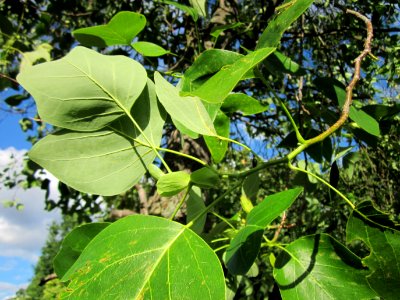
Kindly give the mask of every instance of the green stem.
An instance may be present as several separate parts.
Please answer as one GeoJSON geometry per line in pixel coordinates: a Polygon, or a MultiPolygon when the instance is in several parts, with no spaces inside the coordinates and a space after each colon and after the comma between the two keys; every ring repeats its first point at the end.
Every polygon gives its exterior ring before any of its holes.
{"type": "Polygon", "coordinates": [[[218,218],[224,222],[230,227],[234,230],[238,230],[229,222],[229,220],[221,216],[215,212],[212,212],[212,214],[216,216],[218,218]]]}
{"type": "Polygon", "coordinates": [[[243,181],[239,181],[241,182],[237,184],[230,188],[226,191],[214,201],[209,205],[205,208],[189,222],[186,226],[186,227],[190,228],[195,222],[205,214],[208,212],[224,199],[228,195],[236,189],[242,185],[243,181]]]}
{"type": "Polygon", "coordinates": [[[337,193],[339,196],[347,202],[353,210],[355,209],[355,205],[342,193],[334,187],[329,183],[320,177],[307,170],[306,170],[293,166],[289,161],[288,165],[290,169],[302,172],[315,178],[319,181],[321,182],[337,193]]]}
{"type": "Polygon", "coordinates": [[[175,217],[177,213],[182,206],[186,199],[190,191],[192,186],[189,184],[187,188],[185,193],[176,207],[173,213],[169,219],[172,221],[175,217]]]}

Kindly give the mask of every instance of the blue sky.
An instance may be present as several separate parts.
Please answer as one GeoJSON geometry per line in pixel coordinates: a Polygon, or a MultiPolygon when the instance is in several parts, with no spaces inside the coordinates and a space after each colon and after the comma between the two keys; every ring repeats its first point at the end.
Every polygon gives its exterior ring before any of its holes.
{"type": "MultiPolygon", "coordinates": [[[[14,188],[10,190],[3,187],[0,181],[0,300],[4,300],[11,296],[21,287],[25,287],[33,275],[33,269],[36,262],[47,237],[47,230],[52,220],[59,220],[60,216],[58,212],[46,212],[44,209],[44,192],[37,188],[35,189],[25,190],[21,187],[14,188]],[[14,208],[6,208],[1,204],[5,200],[16,200],[24,205],[24,210],[18,211],[14,208]]],[[[21,168],[24,154],[31,147],[30,143],[26,141],[26,134],[21,130],[18,122],[22,116],[0,110],[0,170],[11,163],[14,169],[18,170],[21,168]],[[10,158],[11,154],[15,158],[10,158]]],[[[0,100],[2,103],[9,93],[0,93],[0,100]]]]}

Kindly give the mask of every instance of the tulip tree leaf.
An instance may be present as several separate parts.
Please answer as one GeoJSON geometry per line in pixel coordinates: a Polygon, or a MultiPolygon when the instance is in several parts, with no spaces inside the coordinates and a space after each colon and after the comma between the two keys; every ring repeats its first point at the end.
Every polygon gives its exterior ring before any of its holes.
{"type": "Polygon", "coordinates": [[[20,70],[21,72],[27,68],[33,65],[34,65],[35,62],[40,61],[44,61],[49,62],[51,59],[50,53],[53,47],[50,44],[44,43],[36,47],[34,51],[27,52],[23,52],[22,55],[22,59],[20,65],[20,70]]]}
{"type": "Polygon", "coordinates": [[[225,256],[226,265],[230,273],[234,275],[243,275],[247,273],[253,264],[257,256],[260,249],[263,234],[264,230],[262,227],[255,225],[247,225],[240,230],[232,240],[226,252],[226,258],[225,256]]]}
{"type": "Polygon", "coordinates": [[[259,39],[256,49],[259,49],[269,47],[277,47],[279,43],[284,32],[289,28],[291,24],[301,16],[313,2],[313,0],[286,0],[281,6],[276,8],[276,17],[270,22],[269,22],[267,27],[262,34],[259,39]]]}
{"type": "Polygon", "coordinates": [[[306,73],[305,69],[302,68],[299,64],[295,62],[290,58],[281,53],[282,52],[275,51],[272,55],[271,54],[263,64],[268,71],[276,76],[283,76],[284,73],[292,75],[297,76],[305,75],[306,73]]]}
{"type": "Polygon", "coordinates": [[[54,259],[53,263],[55,272],[59,278],[62,278],[68,270],[75,262],[78,258],[87,245],[94,237],[111,223],[88,223],[75,228],[63,239],[60,250],[54,259]]]}
{"type": "Polygon", "coordinates": [[[197,11],[198,15],[203,16],[203,17],[206,16],[206,0],[189,0],[190,3],[193,8],[197,11]]]}
{"type": "Polygon", "coordinates": [[[200,99],[197,97],[183,97],[179,95],[179,90],[162,77],[157,71],[154,75],[157,95],[161,103],[169,114],[180,123],[192,131],[204,135],[215,136],[216,134],[212,121],[208,113],[200,99]]]}
{"type": "Polygon", "coordinates": [[[380,132],[379,123],[372,117],[362,110],[356,109],[353,105],[350,109],[349,116],[353,121],[357,123],[361,128],[370,134],[380,137],[380,132]]]}
{"type": "Polygon", "coordinates": [[[174,1],[164,0],[158,0],[162,3],[168,4],[173,6],[185,12],[190,15],[195,22],[197,22],[199,16],[197,10],[192,7],[184,5],[174,1]]]}
{"type": "Polygon", "coordinates": [[[193,184],[202,188],[211,188],[216,186],[219,182],[219,175],[216,171],[209,167],[204,167],[197,170],[190,174],[190,179],[193,184]]]}
{"type": "Polygon", "coordinates": [[[288,208],[289,208],[303,190],[303,188],[295,188],[288,190],[284,191],[268,196],[260,203],[253,208],[247,217],[247,225],[256,225],[265,228],[275,219],[288,208]]]}
{"type": "Polygon", "coordinates": [[[221,300],[225,299],[225,283],[223,271],[218,258],[210,247],[198,236],[192,231],[181,224],[161,218],[152,216],[135,215],[126,217],[113,223],[103,230],[89,243],[73,266],[68,271],[62,279],[64,281],[70,281],[66,290],[63,295],[62,299],[94,299],[105,300],[118,298],[125,299],[198,299],[221,300]]]}
{"type": "Polygon", "coordinates": [[[166,50],[162,47],[156,44],[148,42],[136,42],[132,44],[132,46],[136,51],[144,56],[152,57],[156,57],[164,55],[170,53],[170,51],[166,50]]]}
{"type": "Polygon", "coordinates": [[[221,70],[209,79],[195,91],[190,94],[200,97],[204,101],[212,103],[222,103],[223,101],[247,72],[252,69],[272,53],[276,48],[264,48],[255,51],[241,58],[232,64],[222,68],[221,70]]]}
{"type": "Polygon", "coordinates": [[[367,266],[369,270],[366,278],[370,286],[384,299],[397,299],[400,292],[399,281],[400,283],[400,265],[399,261],[400,245],[400,231],[395,229],[396,227],[386,214],[374,208],[371,201],[367,201],[360,203],[357,207],[358,211],[354,211],[348,220],[346,232],[347,234],[347,242],[358,240],[363,241],[370,250],[370,254],[362,259],[363,265],[367,266]],[[370,220],[367,220],[361,216],[360,212],[370,220]]]}
{"type": "Polygon", "coordinates": [[[105,25],[101,25],[78,29],[72,32],[74,36],[82,45],[89,46],[95,46],[103,48],[103,47],[117,45],[130,45],[134,37],[143,30],[146,24],[146,19],[144,15],[133,12],[123,11],[118,13],[105,25]]]}
{"type": "Polygon", "coordinates": [[[83,47],[76,47],[68,55],[61,59],[27,68],[16,77],[21,84],[35,99],[40,117],[46,122],[56,126],[73,130],[90,131],[101,129],[114,120],[126,114],[131,108],[145,87],[147,80],[147,75],[143,66],[128,57],[120,56],[107,56],[83,47]]]}
{"type": "MultiPolygon", "coordinates": [[[[147,145],[147,140],[133,126],[132,122],[127,118],[120,118],[108,127],[97,131],[89,132],[76,132],[65,129],[47,136],[34,145],[29,152],[29,157],[35,162],[57,177],[61,181],[82,192],[104,195],[115,195],[127,190],[140,180],[147,170],[146,166],[154,161],[156,154],[150,147],[135,143],[133,139],[136,139],[147,145]]],[[[155,146],[160,144],[164,120],[164,116],[159,110],[152,83],[149,83],[132,109],[132,115],[144,133],[148,135],[147,139],[155,146]]]]}
{"type": "Polygon", "coordinates": [[[374,299],[377,295],[370,287],[365,277],[369,272],[362,267],[360,259],[356,255],[330,236],[325,234],[320,235],[313,235],[300,238],[285,247],[285,251],[282,251],[275,262],[273,274],[279,288],[283,300],[298,299],[335,299],[339,300],[346,299],[374,299]]]}
{"type": "Polygon", "coordinates": [[[157,182],[157,191],[159,195],[169,197],[177,194],[181,191],[188,187],[190,180],[190,174],[187,173],[183,171],[176,171],[178,172],[173,172],[162,175],[157,182]]]}
{"type": "MultiPolygon", "coordinates": [[[[221,162],[225,155],[228,148],[228,142],[215,137],[209,136],[204,136],[204,139],[214,162],[217,163],[221,162]]],[[[214,121],[214,126],[218,135],[220,136],[229,138],[230,132],[230,119],[223,112],[219,111],[214,121]]]]}

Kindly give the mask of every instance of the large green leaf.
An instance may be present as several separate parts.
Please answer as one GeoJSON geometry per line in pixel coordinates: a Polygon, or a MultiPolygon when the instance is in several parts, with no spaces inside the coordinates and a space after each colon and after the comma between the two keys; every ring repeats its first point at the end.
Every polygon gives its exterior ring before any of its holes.
{"type": "Polygon", "coordinates": [[[173,172],[162,175],[157,182],[157,191],[159,195],[169,197],[177,194],[181,191],[188,187],[190,180],[190,174],[187,173],[183,171],[176,171],[178,172],[173,172]]]}
{"type": "MultiPolygon", "coordinates": [[[[228,148],[228,142],[215,137],[209,136],[204,136],[204,139],[214,162],[217,163],[221,162],[225,155],[228,148]]],[[[219,111],[214,121],[214,126],[217,133],[220,136],[229,138],[230,132],[230,119],[223,112],[219,111]]]]}
{"type": "Polygon", "coordinates": [[[262,227],[254,225],[247,225],[240,230],[232,240],[226,252],[226,258],[225,256],[226,265],[230,273],[234,275],[242,275],[247,273],[251,267],[255,260],[257,256],[260,249],[263,234],[264,230],[262,227]]]}
{"type": "Polygon", "coordinates": [[[136,35],[143,30],[146,24],[146,19],[144,15],[133,12],[123,11],[118,13],[105,25],[101,25],[78,29],[73,32],[74,37],[82,44],[86,46],[92,46],[103,47],[115,45],[125,45],[129,46],[136,35]]]}
{"type": "Polygon", "coordinates": [[[367,280],[371,287],[384,299],[397,299],[400,293],[400,231],[393,228],[396,227],[386,214],[374,208],[371,201],[366,201],[359,204],[357,207],[358,212],[354,210],[348,221],[346,232],[347,234],[347,241],[351,242],[355,240],[361,240],[367,245],[370,251],[369,255],[362,259],[363,264],[369,268],[367,280]],[[368,221],[358,213],[360,212],[369,219],[368,221]]]}
{"type": "Polygon", "coordinates": [[[255,51],[241,58],[232,64],[223,68],[192,93],[191,94],[199,97],[203,100],[212,103],[222,103],[223,101],[248,71],[252,69],[272,53],[276,48],[264,48],[255,51]]]}
{"type": "Polygon", "coordinates": [[[337,241],[328,235],[322,234],[303,237],[289,244],[285,249],[278,257],[274,266],[274,277],[279,287],[281,295],[284,300],[299,299],[315,299],[322,300],[327,299],[332,300],[355,299],[359,300],[364,299],[373,299],[377,296],[373,290],[369,287],[365,277],[368,273],[362,266],[359,258],[337,241]]]}
{"type": "Polygon", "coordinates": [[[190,130],[203,135],[215,136],[216,134],[212,121],[208,113],[200,99],[197,97],[183,97],[179,95],[179,90],[162,77],[157,71],[154,76],[155,80],[157,96],[164,107],[174,120],[175,119],[190,130]]]}
{"type": "Polygon", "coordinates": [[[200,299],[221,300],[225,299],[225,288],[224,275],[218,258],[213,251],[201,238],[181,224],[161,218],[150,216],[135,215],[124,218],[112,224],[102,231],[91,241],[73,266],[61,280],[65,281],[70,280],[68,287],[62,298],[67,299],[163,299],[200,299]]]}
{"type": "Polygon", "coordinates": [[[53,263],[55,272],[59,278],[62,278],[68,270],[75,262],[78,258],[87,245],[94,237],[111,223],[90,223],[77,227],[66,236],[63,241],[60,250],[54,259],[53,263]]]}
{"type": "Polygon", "coordinates": [[[260,101],[255,99],[252,97],[242,93],[234,93],[227,96],[222,105],[221,110],[227,113],[241,112],[244,116],[256,114],[266,111],[268,109],[268,105],[263,105],[260,101]]]}
{"type": "Polygon", "coordinates": [[[303,188],[295,188],[268,196],[260,203],[251,210],[247,217],[247,225],[256,225],[265,228],[284,211],[291,206],[294,201],[300,194],[303,190],[303,188]]]}
{"type": "Polygon", "coordinates": [[[34,145],[29,154],[30,158],[53,174],[63,182],[80,191],[94,194],[107,195],[114,195],[126,191],[139,181],[146,171],[146,166],[153,162],[157,154],[148,146],[143,146],[134,142],[134,138],[147,145],[147,140],[151,143],[158,146],[161,140],[162,130],[164,122],[164,116],[158,109],[158,104],[155,96],[153,84],[149,81],[147,87],[137,101],[132,109],[132,116],[147,136],[146,140],[134,127],[132,123],[127,117],[119,119],[107,128],[93,132],[75,132],[67,130],[63,130],[47,136],[34,145]]]}
{"type": "Polygon", "coordinates": [[[189,92],[194,91],[199,84],[195,81],[208,76],[212,75],[216,73],[223,67],[227,65],[231,65],[242,57],[244,56],[235,52],[219,49],[210,49],[203,52],[186,71],[184,74],[182,85],[182,92],[189,92]]]}
{"type": "Polygon", "coordinates": [[[297,18],[301,16],[313,2],[313,0],[286,0],[283,5],[279,9],[277,6],[277,14],[275,18],[270,22],[269,22],[267,27],[264,31],[259,39],[256,49],[259,49],[267,47],[276,47],[279,43],[283,34],[297,18]]]}
{"type": "Polygon", "coordinates": [[[129,111],[145,87],[147,80],[147,75],[145,70],[139,63],[125,56],[110,56],[102,55],[92,50],[82,47],[76,47],[65,57],[56,61],[41,64],[28,68],[19,74],[17,79],[21,84],[35,99],[40,117],[46,122],[67,129],[83,131],[91,131],[101,129],[114,120],[129,111]]]}

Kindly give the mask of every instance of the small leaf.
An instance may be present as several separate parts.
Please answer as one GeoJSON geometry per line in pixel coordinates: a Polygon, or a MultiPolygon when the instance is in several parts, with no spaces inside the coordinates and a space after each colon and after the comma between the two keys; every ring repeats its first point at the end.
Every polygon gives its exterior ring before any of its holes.
{"type": "Polygon", "coordinates": [[[181,97],[179,94],[179,90],[162,77],[157,71],[154,75],[157,95],[161,103],[169,114],[187,128],[199,134],[206,135],[215,136],[216,134],[212,121],[209,115],[200,99],[196,97],[181,97]]]}
{"type": "Polygon", "coordinates": [[[13,95],[8,97],[4,100],[7,105],[14,107],[20,105],[23,101],[29,98],[29,95],[13,95]]]}
{"type": "MultiPolygon", "coordinates": [[[[206,207],[204,201],[202,197],[201,190],[199,187],[193,186],[189,192],[189,196],[186,202],[187,208],[187,212],[186,221],[187,225],[189,223],[203,211],[206,207]]],[[[202,217],[198,218],[190,228],[192,230],[198,234],[202,233],[203,231],[207,216],[205,213],[202,217]]]]}
{"type": "Polygon", "coordinates": [[[209,167],[204,167],[197,170],[190,174],[190,179],[193,184],[201,188],[212,188],[219,184],[220,177],[219,179],[219,174],[213,169],[209,167]]]}
{"type": "Polygon", "coordinates": [[[76,47],[65,57],[56,61],[40,64],[29,68],[18,75],[17,79],[21,84],[35,99],[40,117],[46,122],[56,126],[73,130],[86,131],[91,131],[103,128],[108,124],[129,112],[135,102],[143,91],[147,81],[147,74],[142,65],[125,56],[107,56],[83,47],[76,47]]]}
{"type": "Polygon", "coordinates": [[[264,230],[262,227],[254,225],[247,225],[240,230],[232,240],[227,250],[225,259],[227,268],[232,275],[243,275],[247,273],[253,264],[258,254],[261,245],[262,237],[264,230]]]}
{"type": "Polygon", "coordinates": [[[380,132],[379,123],[372,117],[363,111],[361,110],[356,109],[355,107],[351,107],[350,110],[349,117],[355,122],[364,130],[370,134],[380,137],[380,132]]]}
{"type": "MultiPolygon", "coordinates": [[[[208,136],[204,136],[204,139],[214,162],[217,163],[221,162],[225,155],[228,148],[228,142],[220,139],[216,137],[208,136]]],[[[219,111],[214,121],[214,126],[216,131],[219,136],[226,137],[228,138],[230,134],[230,119],[223,112],[219,111]]]]}
{"type": "Polygon", "coordinates": [[[247,72],[252,69],[272,53],[276,48],[264,48],[255,51],[241,58],[232,64],[223,68],[216,74],[209,79],[207,81],[191,94],[199,97],[206,102],[215,103],[222,103],[223,101],[247,72]]]}
{"type": "Polygon", "coordinates": [[[36,62],[41,61],[49,62],[51,59],[50,53],[53,48],[50,44],[44,43],[35,48],[35,50],[30,52],[23,52],[22,55],[22,59],[20,65],[20,72],[21,72],[34,65],[36,62]]]}
{"type": "Polygon", "coordinates": [[[283,76],[283,74],[288,74],[296,76],[301,76],[306,74],[306,71],[300,65],[295,62],[290,58],[278,51],[276,51],[268,57],[263,64],[267,70],[271,73],[276,76],[283,76]]]}
{"type": "Polygon", "coordinates": [[[162,3],[168,4],[173,6],[185,12],[190,15],[195,22],[197,22],[198,18],[198,14],[197,10],[193,8],[179,3],[174,1],[164,0],[158,0],[162,3]]]}
{"type": "Polygon", "coordinates": [[[243,183],[242,188],[242,193],[247,196],[246,197],[250,199],[255,200],[260,186],[260,181],[258,172],[256,172],[246,177],[246,178],[243,183]]]}
{"type": "MultiPolygon", "coordinates": [[[[339,171],[336,161],[334,161],[331,166],[330,173],[330,177],[329,182],[332,187],[337,188],[338,186],[340,176],[339,171]]],[[[331,189],[329,189],[329,193],[331,201],[332,201],[334,196],[336,193],[331,189]]]]}
{"type": "Polygon", "coordinates": [[[268,109],[268,105],[263,105],[260,101],[255,99],[252,97],[242,93],[235,93],[227,96],[222,105],[221,110],[227,113],[241,112],[244,116],[256,114],[266,111],[268,109]]]}
{"type": "Polygon", "coordinates": [[[147,168],[151,176],[157,180],[162,176],[166,174],[160,169],[160,168],[153,164],[151,164],[147,166],[147,168]]]}
{"type": "Polygon", "coordinates": [[[144,56],[153,57],[157,57],[170,53],[170,51],[166,50],[160,46],[157,45],[153,43],[147,42],[136,42],[132,44],[132,46],[136,51],[144,56]]]}
{"type": "Polygon", "coordinates": [[[102,47],[117,45],[130,45],[132,40],[137,36],[137,34],[143,30],[146,24],[146,19],[144,15],[138,13],[126,11],[118,12],[106,25],[101,25],[78,29],[72,32],[74,37],[82,44],[86,46],[94,46],[104,48],[102,47]]]}
{"type": "Polygon", "coordinates": [[[173,172],[165,174],[158,179],[157,184],[157,191],[159,195],[168,197],[173,196],[177,194],[181,191],[188,187],[188,186],[190,182],[190,174],[187,173],[183,171],[176,171],[178,172],[173,172]]]}
{"type": "Polygon", "coordinates": [[[302,15],[313,2],[313,0],[288,0],[282,5],[282,9],[278,10],[275,18],[270,22],[269,22],[267,27],[262,34],[258,41],[256,49],[259,49],[269,47],[276,47],[279,43],[284,32],[289,28],[292,23],[302,15]]]}
{"type": "Polygon", "coordinates": [[[191,5],[197,12],[199,16],[205,17],[206,15],[206,0],[189,0],[189,1],[191,5]]]}
{"type": "Polygon", "coordinates": [[[85,248],[94,237],[111,223],[92,223],[88,224],[82,225],[72,230],[64,239],[61,245],[60,250],[54,259],[53,263],[55,272],[59,278],[62,278],[65,274],[72,266],[85,248]]]}
{"type": "Polygon", "coordinates": [[[302,237],[285,247],[285,251],[280,254],[276,260],[273,275],[279,287],[281,295],[283,300],[298,299],[335,299],[339,300],[348,299],[360,299],[370,300],[377,296],[374,291],[370,288],[365,278],[368,272],[367,270],[363,269],[359,258],[349,250],[330,236],[325,234],[302,237]]]}
{"type": "Polygon", "coordinates": [[[373,205],[371,201],[366,201],[359,204],[350,217],[347,224],[346,235],[347,242],[351,242],[355,240],[361,240],[367,245],[370,251],[369,255],[362,259],[363,265],[367,266],[369,270],[366,278],[370,286],[384,299],[397,299],[400,292],[399,281],[400,283],[400,267],[399,263],[400,243],[400,231],[395,229],[395,225],[390,219],[388,215],[376,209],[373,205]],[[360,216],[361,212],[364,216],[360,216]],[[369,220],[365,220],[366,216],[369,220]]]}
{"type": "Polygon", "coordinates": [[[216,38],[218,38],[225,30],[232,29],[243,26],[245,24],[241,22],[235,22],[237,23],[223,25],[214,27],[212,29],[210,35],[216,38]]]}
{"type": "Polygon", "coordinates": [[[63,299],[96,299],[100,300],[127,299],[192,299],[225,300],[225,283],[223,271],[218,258],[210,247],[201,238],[181,224],[153,216],[134,215],[123,218],[111,224],[97,235],[86,247],[76,262],[68,271],[61,280],[70,282],[67,289],[62,296],[63,299]]]}
{"type": "Polygon", "coordinates": [[[256,225],[265,228],[275,219],[283,212],[290,207],[303,190],[303,188],[295,188],[268,196],[260,203],[248,214],[247,219],[247,225],[256,225]]]}

